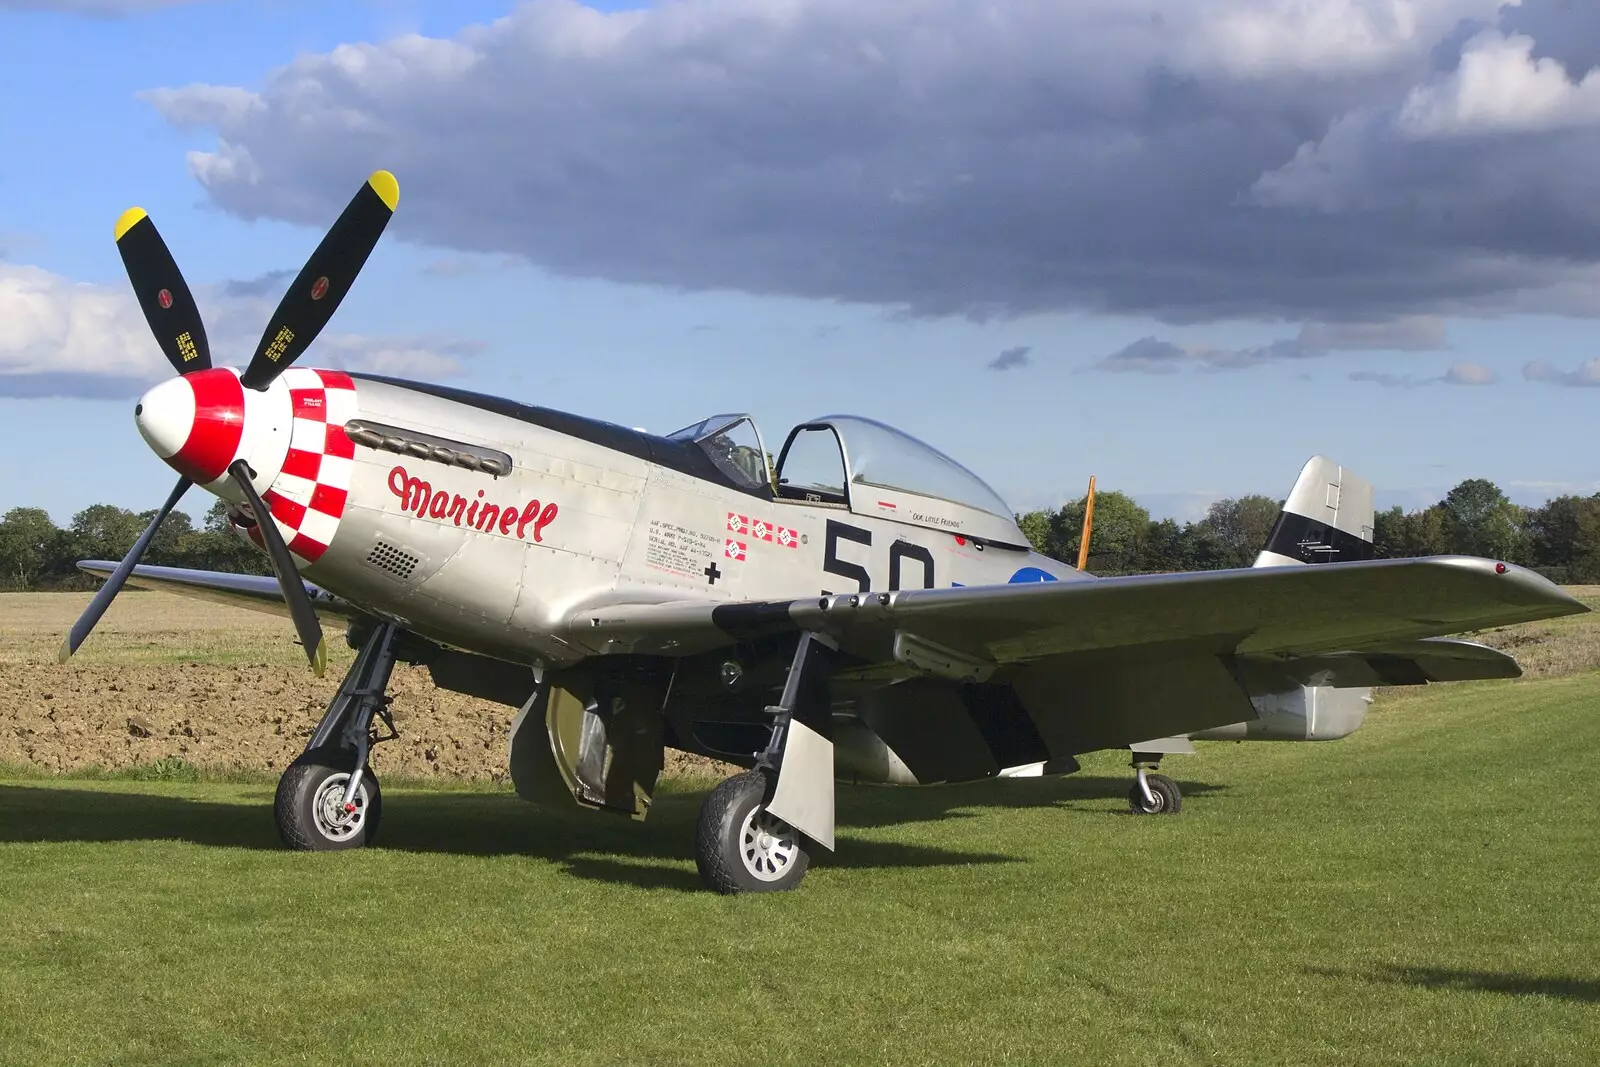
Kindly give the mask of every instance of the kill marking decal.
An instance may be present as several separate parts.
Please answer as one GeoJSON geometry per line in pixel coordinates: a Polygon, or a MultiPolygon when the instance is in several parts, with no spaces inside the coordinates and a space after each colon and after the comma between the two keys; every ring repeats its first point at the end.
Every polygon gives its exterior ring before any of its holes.
{"type": "Polygon", "coordinates": [[[729,512],[727,516],[727,531],[731,534],[746,535],[754,539],[790,548],[797,548],[801,541],[798,531],[777,525],[769,521],[729,512]]]}

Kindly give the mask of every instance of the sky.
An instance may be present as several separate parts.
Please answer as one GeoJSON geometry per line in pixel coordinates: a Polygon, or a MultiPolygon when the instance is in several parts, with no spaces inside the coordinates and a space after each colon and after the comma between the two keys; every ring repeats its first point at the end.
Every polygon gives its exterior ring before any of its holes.
{"type": "Polygon", "coordinates": [[[1520,503],[1599,490],[1600,140],[1600,5],[1584,0],[691,0],[626,4],[500,0],[0,0],[0,507],[44,506],[59,523],[93,502],[154,509],[172,481],[132,424],[138,394],[172,373],[141,319],[111,237],[114,220],[134,203],[150,212],[197,295],[217,363],[244,366],[285,284],[372,169],[399,177],[400,208],[348,298],[302,362],[451,384],[667,433],[717,411],[751,411],[775,452],[791,425],[826,413],[860,413],[897,425],[966,463],[1018,510],[1056,505],[1097,485],[1127,491],[1159,517],[1196,518],[1219,496],[1286,493],[1308,456],[1326,453],[1377,484],[1379,505],[1426,506],[1465,477],[1489,477],[1520,503]]]}

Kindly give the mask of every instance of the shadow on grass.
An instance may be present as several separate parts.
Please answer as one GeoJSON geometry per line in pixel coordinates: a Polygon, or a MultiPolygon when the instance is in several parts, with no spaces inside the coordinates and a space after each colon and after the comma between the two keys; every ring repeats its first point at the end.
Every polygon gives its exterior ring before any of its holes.
{"type": "MultiPolygon", "coordinates": [[[[532,805],[509,793],[393,791],[386,794],[378,847],[405,852],[475,856],[519,855],[559,863],[575,877],[655,888],[700,890],[698,875],[683,862],[690,858],[694,824],[703,793],[671,786],[658,796],[646,825],[605,814],[532,805]]],[[[251,788],[237,795],[242,802],[228,803],[140,792],[135,782],[122,789],[82,789],[60,786],[0,785],[0,842],[96,842],[170,840],[222,847],[282,850],[271,813],[272,791],[251,788]]],[[[1011,780],[932,788],[838,787],[841,833],[836,853],[815,857],[820,866],[843,868],[927,867],[1018,862],[1027,857],[859,838],[848,831],[973,817],[973,810],[1060,807],[1064,814],[1082,803],[1126,795],[1126,778],[1087,777],[1040,780],[1011,780]]],[[[1216,787],[1185,785],[1188,794],[1206,793],[1216,787]]]]}
{"type": "Polygon", "coordinates": [[[1422,988],[1495,993],[1514,996],[1542,996],[1600,1005],[1600,981],[1566,976],[1538,976],[1509,973],[1415,966],[1387,965],[1367,971],[1347,971],[1328,969],[1312,969],[1311,973],[1343,979],[1356,979],[1378,983],[1416,986],[1422,988]]]}

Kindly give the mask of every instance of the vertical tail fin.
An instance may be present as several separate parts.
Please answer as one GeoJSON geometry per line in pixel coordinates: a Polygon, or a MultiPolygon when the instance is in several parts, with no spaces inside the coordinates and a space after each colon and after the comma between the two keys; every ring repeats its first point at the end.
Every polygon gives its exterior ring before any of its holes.
{"type": "Polygon", "coordinates": [[[1373,484],[1325,456],[1313,456],[1303,468],[1253,566],[1258,567],[1307,564],[1370,559],[1374,557],[1373,530],[1375,520],[1373,484]]]}

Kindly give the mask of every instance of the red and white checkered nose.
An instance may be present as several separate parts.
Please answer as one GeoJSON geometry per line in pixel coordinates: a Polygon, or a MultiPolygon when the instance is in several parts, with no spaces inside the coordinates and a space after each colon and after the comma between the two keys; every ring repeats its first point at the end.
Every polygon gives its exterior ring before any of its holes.
{"type": "Polygon", "coordinates": [[[196,484],[205,485],[221,478],[238,451],[244,430],[245,397],[237,373],[223,367],[194,372],[164,381],[145,393],[134,412],[140,433],[159,457],[196,484]]]}

